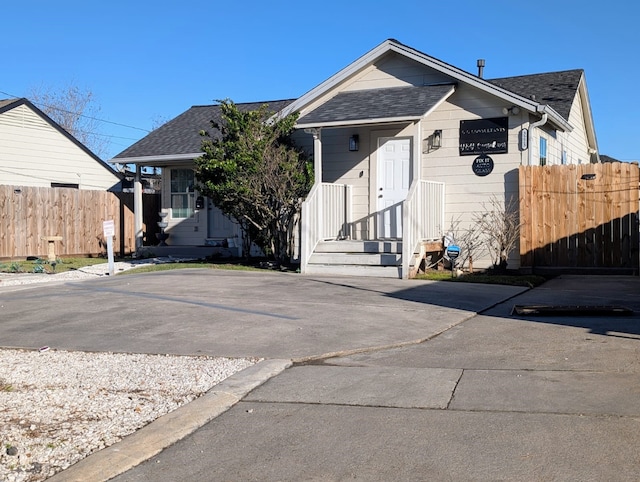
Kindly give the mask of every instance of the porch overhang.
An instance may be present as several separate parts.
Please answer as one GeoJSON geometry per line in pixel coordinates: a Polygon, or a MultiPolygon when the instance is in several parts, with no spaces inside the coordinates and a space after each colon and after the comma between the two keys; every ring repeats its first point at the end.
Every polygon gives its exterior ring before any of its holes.
{"type": "Polygon", "coordinates": [[[182,167],[189,168],[195,166],[195,159],[201,156],[202,152],[192,153],[162,155],[142,156],[120,157],[113,158],[108,162],[111,164],[134,164],[136,168],[134,182],[134,228],[136,256],[141,255],[143,247],[143,195],[141,179],[141,173],[142,167],[152,167],[156,168],[175,167],[182,167]]]}
{"type": "Polygon", "coordinates": [[[179,165],[192,165],[197,157],[203,156],[201,151],[197,153],[175,154],[167,155],[147,156],[120,158],[114,158],[109,161],[110,164],[133,164],[141,166],[156,167],[163,167],[179,165]]]}
{"type": "Polygon", "coordinates": [[[455,91],[455,84],[443,84],[420,86],[409,86],[342,92],[303,116],[298,120],[296,127],[300,129],[362,125],[403,122],[417,122],[434,110],[455,91]]]}

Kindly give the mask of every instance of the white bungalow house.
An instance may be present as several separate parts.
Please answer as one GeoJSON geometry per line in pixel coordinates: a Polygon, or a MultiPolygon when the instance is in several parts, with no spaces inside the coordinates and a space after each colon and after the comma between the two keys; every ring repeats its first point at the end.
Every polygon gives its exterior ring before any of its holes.
{"type": "MultiPolygon", "coordinates": [[[[463,230],[493,196],[505,202],[518,196],[518,166],[599,162],[596,138],[583,70],[574,70],[496,79],[484,79],[480,60],[477,75],[439,60],[390,38],[296,100],[268,102],[275,113],[299,112],[297,140],[313,154],[316,183],[304,203],[301,215],[299,258],[302,273],[324,273],[408,277],[415,261],[424,252],[426,243],[440,241],[455,220],[463,230]]],[[[115,157],[112,162],[164,167],[162,205],[167,214],[172,245],[204,245],[210,240],[231,238],[239,234],[236,227],[194,191],[193,160],[200,155],[200,129],[211,131],[209,120],[220,118],[217,106],[197,106],[188,110],[115,157]]],[[[518,268],[519,262],[516,251],[508,266],[518,268]]],[[[475,260],[476,266],[489,266],[490,259],[475,260]]],[[[263,103],[241,104],[241,108],[252,109],[263,103]]]]}
{"type": "Polygon", "coordinates": [[[121,191],[121,176],[86,147],[28,100],[24,98],[14,99],[0,100],[0,184],[25,187],[72,188],[87,190],[102,190],[121,191]]]}

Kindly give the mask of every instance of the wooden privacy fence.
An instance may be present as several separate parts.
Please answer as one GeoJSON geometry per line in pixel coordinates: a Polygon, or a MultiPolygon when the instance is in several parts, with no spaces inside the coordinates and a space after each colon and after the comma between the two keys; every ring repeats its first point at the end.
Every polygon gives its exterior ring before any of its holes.
{"type": "MultiPolygon", "coordinates": [[[[135,249],[133,205],[133,193],[115,193],[103,191],[54,188],[10,186],[0,186],[0,258],[8,259],[47,255],[48,246],[45,237],[62,236],[62,241],[55,241],[55,250],[57,256],[86,255],[97,255],[106,253],[106,242],[103,236],[103,220],[115,220],[114,250],[120,255],[131,254],[135,249]]],[[[144,212],[143,219],[149,227],[148,233],[144,227],[147,238],[151,238],[155,229],[159,207],[159,196],[154,194],[144,194],[143,199],[144,212]]]]}
{"type": "Polygon", "coordinates": [[[520,215],[521,226],[520,241],[521,268],[628,268],[637,272],[639,261],[639,225],[638,221],[640,180],[638,164],[614,162],[601,164],[538,166],[521,166],[519,171],[520,215]]]}

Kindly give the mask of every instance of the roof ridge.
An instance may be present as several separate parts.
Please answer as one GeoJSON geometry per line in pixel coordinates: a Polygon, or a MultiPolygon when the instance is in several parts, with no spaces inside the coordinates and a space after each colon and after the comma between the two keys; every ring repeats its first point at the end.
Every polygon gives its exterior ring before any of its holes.
{"type": "Polygon", "coordinates": [[[577,72],[584,73],[584,69],[580,68],[570,69],[556,71],[543,72],[528,74],[524,74],[512,76],[508,76],[492,78],[486,78],[485,80],[491,82],[499,80],[508,79],[515,79],[519,78],[539,76],[550,75],[554,75],[566,73],[570,73],[577,72]]]}
{"type": "MultiPolygon", "coordinates": [[[[262,104],[269,104],[279,102],[291,102],[297,100],[297,98],[289,98],[287,99],[278,99],[263,101],[259,101],[237,102],[232,102],[236,105],[262,104]]],[[[205,108],[216,107],[222,104],[219,103],[212,104],[204,104],[192,105],[191,108],[205,108]]]]}

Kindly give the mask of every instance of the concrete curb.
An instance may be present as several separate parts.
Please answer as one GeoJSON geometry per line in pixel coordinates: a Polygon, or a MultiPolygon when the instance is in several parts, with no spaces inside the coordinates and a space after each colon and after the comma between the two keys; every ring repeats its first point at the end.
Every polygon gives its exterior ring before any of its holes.
{"type": "Polygon", "coordinates": [[[292,365],[291,360],[273,359],[260,362],[226,379],[201,397],[161,417],[115,444],[89,456],[47,480],[52,482],[69,481],[106,481],[121,474],[158,454],[164,449],[192,433],[229,409],[250,392],[292,365]]]}

